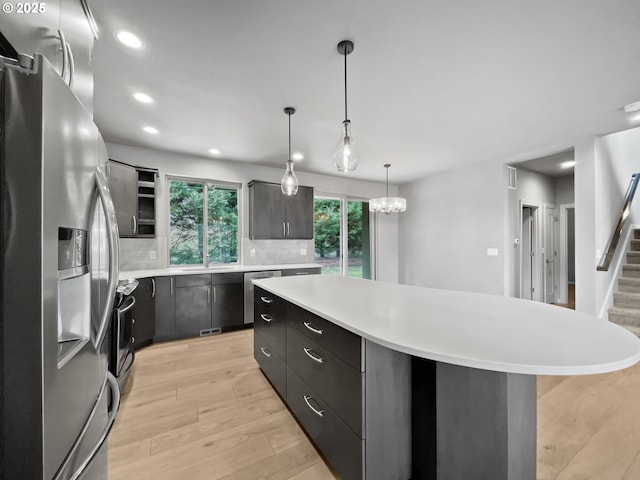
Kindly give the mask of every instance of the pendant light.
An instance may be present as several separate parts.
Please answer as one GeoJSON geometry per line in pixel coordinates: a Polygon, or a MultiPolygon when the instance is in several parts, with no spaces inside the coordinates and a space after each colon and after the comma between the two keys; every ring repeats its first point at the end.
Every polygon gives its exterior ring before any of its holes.
{"type": "Polygon", "coordinates": [[[344,40],[338,43],[337,48],[338,52],[344,56],[345,90],[344,98],[345,106],[345,119],[342,123],[342,132],[341,137],[337,145],[333,158],[337,170],[343,172],[349,172],[356,169],[358,162],[358,154],[356,145],[351,134],[351,128],[350,121],[347,114],[347,56],[354,50],[354,43],[348,40],[344,40]]]}
{"type": "Polygon", "coordinates": [[[295,113],[295,109],[292,107],[286,107],[283,112],[288,115],[289,121],[289,155],[286,164],[286,170],[281,182],[281,190],[284,195],[292,196],[297,194],[299,183],[294,171],[294,166],[291,154],[291,115],[295,113]]]}
{"type": "Polygon", "coordinates": [[[406,199],[399,197],[389,197],[388,188],[388,170],[391,165],[389,164],[385,164],[386,172],[386,196],[378,198],[371,199],[369,203],[369,210],[372,212],[380,212],[385,214],[402,212],[406,211],[406,199]]]}

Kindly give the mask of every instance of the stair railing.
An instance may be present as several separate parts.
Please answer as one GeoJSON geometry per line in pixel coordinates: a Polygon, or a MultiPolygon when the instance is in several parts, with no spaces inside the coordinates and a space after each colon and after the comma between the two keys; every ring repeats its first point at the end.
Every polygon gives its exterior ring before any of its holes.
{"type": "Polygon", "coordinates": [[[623,205],[616,226],[615,226],[603,255],[597,267],[597,271],[608,271],[610,265],[613,258],[626,221],[629,214],[631,206],[640,178],[640,173],[633,174],[625,195],[623,205]]]}

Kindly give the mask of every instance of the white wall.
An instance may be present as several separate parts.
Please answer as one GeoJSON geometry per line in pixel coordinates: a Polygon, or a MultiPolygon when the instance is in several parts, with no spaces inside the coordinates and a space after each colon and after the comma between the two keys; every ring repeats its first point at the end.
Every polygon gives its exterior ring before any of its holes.
{"type": "MultiPolygon", "coordinates": [[[[133,165],[158,169],[160,176],[157,183],[156,194],[156,239],[121,239],[121,259],[124,265],[123,269],[160,268],[167,266],[167,219],[166,175],[186,176],[238,183],[242,183],[241,210],[241,248],[244,249],[248,243],[248,194],[247,183],[253,179],[279,183],[284,172],[284,161],[282,169],[260,166],[239,162],[232,162],[109,143],[107,147],[110,158],[133,165]],[[157,258],[153,260],[149,258],[149,251],[155,251],[157,258]]],[[[384,194],[384,184],[351,179],[347,177],[337,177],[297,172],[300,184],[312,186],[323,192],[342,194],[365,199],[376,197],[384,194]]],[[[390,216],[379,222],[377,236],[378,240],[376,261],[379,280],[397,282],[398,237],[397,232],[397,216],[390,216]]],[[[313,247],[308,248],[307,256],[299,254],[299,241],[278,240],[276,245],[280,249],[289,249],[294,258],[288,263],[309,262],[309,253],[313,257],[313,247]]],[[[267,248],[274,242],[263,241],[257,245],[267,248]]],[[[390,194],[395,195],[398,187],[389,185],[390,194]]],[[[242,257],[247,258],[248,252],[242,251],[242,257]]],[[[267,258],[263,263],[270,263],[267,258]]]]}
{"type": "Polygon", "coordinates": [[[574,186],[575,183],[573,174],[561,177],[554,178],[555,190],[555,202],[557,206],[574,203],[575,199],[574,186]]]}
{"type": "Polygon", "coordinates": [[[404,284],[478,292],[504,294],[504,247],[505,243],[504,216],[506,197],[505,171],[502,165],[485,163],[451,171],[443,172],[400,186],[399,193],[407,198],[407,211],[399,216],[399,281],[404,284]],[[487,248],[498,248],[498,256],[487,256],[487,248]]]}

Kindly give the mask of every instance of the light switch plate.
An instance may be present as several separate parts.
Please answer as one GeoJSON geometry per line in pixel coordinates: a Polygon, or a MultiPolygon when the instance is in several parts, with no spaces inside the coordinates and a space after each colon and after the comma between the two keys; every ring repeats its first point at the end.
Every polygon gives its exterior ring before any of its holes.
{"type": "Polygon", "coordinates": [[[250,256],[255,257],[256,252],[255,249],[256,248],[251,248],[250,251],[250,256]]]}
{"type": "Polygon", "coordinates": [[[149,259],[151,260],[155,260],[157,257],[157,252],[154,250],[150,250],[149,253],[149,259]]]}
{"type": "Polygon", "coordinates": [[[300,251],[300,255],[303,256],[307,254],[307,249],[305,248],[301,248],[300,251]]]}

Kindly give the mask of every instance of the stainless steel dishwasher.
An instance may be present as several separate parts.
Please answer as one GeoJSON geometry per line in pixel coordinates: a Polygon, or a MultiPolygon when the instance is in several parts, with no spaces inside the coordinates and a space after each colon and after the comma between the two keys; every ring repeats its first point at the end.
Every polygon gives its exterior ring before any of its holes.
{"type": "Polygon", "coordinates": [[[281,277],[281,271],[277,270],[275,271],[268,271],[250,272],[244,273],[244,324],[252,324],[254,321],[254,286],[252,282],[253,279],[258,279],[274,277],[281,277]]]}

